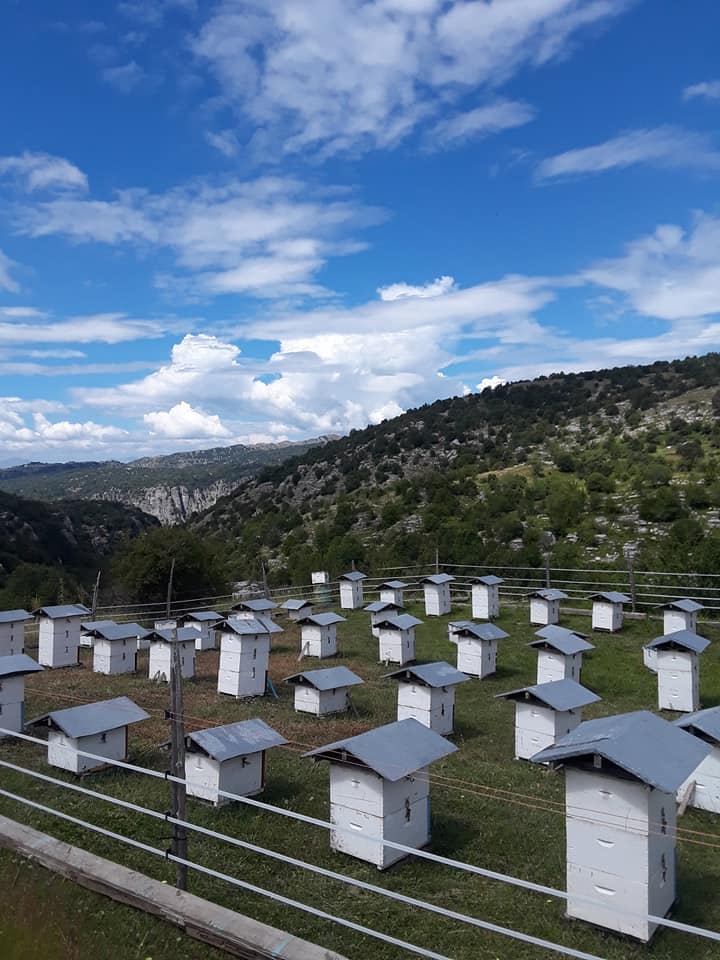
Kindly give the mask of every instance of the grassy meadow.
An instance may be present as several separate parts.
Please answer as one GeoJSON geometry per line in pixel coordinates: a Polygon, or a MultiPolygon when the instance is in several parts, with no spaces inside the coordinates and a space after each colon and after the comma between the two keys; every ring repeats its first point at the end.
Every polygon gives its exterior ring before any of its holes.
{"type": "MultiPolygon", "coordinates": [[[[526,645],[534,637],[526,605],[505,608],[497,622],[511,637],[500,644],[496,677],[470,681],[457,688],[454,740],[460,751],[432,766],[433,852],[563,889],[565,865],[562,774],[513,759],[514,705],[493,695],[535,681],[535,652],[526,645]]],[[[376,662],[377,642],[370,633],[368,614],[358,611],[338,628],[340,656],[332,661],[298,660],[299,628],[281,620],[287,631],[275,637],[269,671],[280,697],[237,702],[216,693],[217,651],[199,654],[196,678],[184,684],[188,730],[258,716],[283,733],[290,743],[269,753],[264,801],[326,819],[329,813],[328,768],[300,757],[305,750],[395,719],[396,684],[380,679],[386,668],[376,662]],[[280,680],[299,669],[343,663],[363,677],[366,685],[353,690],[354,710],[342,717],[318,718],[293,712],[293,689],[280,680]]],[[[237,803],[217,810],[189,799],[188,818],[197,823],[397,891],[613,960],[718,958],[718,944],[662,930],[649,948],[564,918],[562,902],[411,857],[383,874],[369,865],[330,851],[328,832],[237,803]]],[[[125,960],[189,960],[220,955],[179,935],[173,928],[84,892],[6,854],[0,854],[1,875],[16,877],[9,889],[10,910],[0,918],[0,949],[20,937],[39,946],[9,954],[9,958],[121,957],[125,960]]],[[[538,960],[554,954],[427,913],[198,835],[189,834],[190,859],[460,960],[538,960]]],[[[147,654],[140,654],[138,674],[109,678],[91,673],[90,651],[82,650],[82,667],[31,676],[27,681],[26,718],[51,709],[126,694],[152,714],[152,719],[130,729],[131,761],[164,771],[169,757],[158,745],[168,740],[167,687],[147,680],[147,654]]],[[[641,644],[661,632],[659,620],[628,620],[622,634],[594,634],[596,649],[584,658],[582,682],[604,699],[584,712],[587,718],[656,706],[656,677],[642,667],[641,644]]],[[[679,823],[688,838],[678,841],[678,903],[676,919],[720,930],[720,826],[711,815],[689,810],[679,823]]],[[[409,954],[191,871],[190,891],[358,959],[396,960],[409,954]]],[[[169,845],[164,824],[0,768],[0,781],[5,788],[160,847],[169,845]]],[[[128,866],[172,882],[172,864],[2,798],[0,812],[128,866]]],[[[168,786],[161,781],[118,770],[87,775],[84,785],[164,812],[169,807],[168,786]]],[[[447,620],[469,618],[469,607],[457,605],[451,617],[429,618],[416,630],[418,661],[455,660],[455,647],[447,639],[447,620]]],[[[701,658],[702,706],[720,705],[720,626],[700,630],[715,642],[701,658]]],[[[19,742],[0,744],[0,757],[48,772],[43,747],[19,742]]],[[[561,624],[589,632],[588,617],[564,615],[561,624]]],[[[425,620],[420,606],[408,609],[425,620]]]]}

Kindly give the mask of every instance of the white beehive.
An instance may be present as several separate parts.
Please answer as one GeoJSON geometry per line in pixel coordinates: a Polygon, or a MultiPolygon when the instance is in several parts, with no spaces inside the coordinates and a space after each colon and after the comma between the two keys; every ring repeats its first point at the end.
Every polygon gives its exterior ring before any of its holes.
{"type": "Polygon", "coordinates": [[[457,622],[449,626],[449,640],[457,645],[457,669],[468,675],[482,679],[495,673],[497,668],[497,657],[498,641],[508,637],[507,633],[492,623],[476,624],[469,622],[457,622]]]}
{"type": "Polygon", "coordinates": [[[674,794],[682,782],[697,768],[710,749],[707,745],[647,711],[633,713],[584,722],[555,745],[532,758],[537,762],[564,765],[566,787],[567,915],[648,942],[657,927],[647,916],[666,916],[676,900],[675,824],[676,818],[674,794]]]}
{"type": "MultiPolygon", "coordinates": [[[[18,733],[23,731],[24,721],[25,675],[43,670],[43,668],[28,656],[23,653],[0,657],[0,728],[18,733]]],[[[0,733],[0,739],[7,735],[0,733]]]]}
{"type": "Polygon", "coordinates": [[[448,735],[453,732],[454,722],[455,689],[458,684],[468,681],[469,677],[446,662],[437,662],[402,668],[385,676],[398,682],[397,715],[398,721],[412,718],[441,735],[448,735]]]}
{"type": "Polygon", "coordinates": [[[720,707],[713,707],[684,716],[674,721],[674,725],[693,735],[710,747],[710,752],[677,791],[677,799],[680,803],[687,797],[690,806],[713,813],[720,813],[720,707]]]}
{"type": "Polygon", "coordinates": [[[367,578],[366,574],[354,570],[339,576],[339,587],[340,605],[341,609],[347,609],[352,610],[361,608],[363,604],[363,580],[367,578]]]}
{"type": "Polygon", "coordinates": [[[594,649],[594,645],[587,641],[585,635],[556,625],[550,625],[536,631],[537,640],[533,641],[529,645],[537,650],[537,666],[536,683],[542,683],[563,679],[571,679],[579,682],[581,673],[583,653],[594,649]]]}
{"type": "Polygon", "coordinates": [[[410,585],[400,580],[390,580],[379,585],[379,600],[396,604],[398,608],[404,607],[404,592],[410,585]]]}
{"type": "Polygon", "coordinates": [[[589,598],[592,602],[592,629],[607,632],[617,632],[623,627],[623,605],[631,602],[631,598],[624,594],[616,591],[604,591],[593,594],[589,598]]]}
{"type": "Polygon", "coordinates": [[[656,638],[645,646],[647,650],[656,652],[656,670],[658,678],[658,708],[691,713],[697,711],[700,705],[699,688],[699,655],[710,645],[708,640],[689,631],[681,630],[656,638]]]}
{"type": "Polygon", "coordinates": [[[31,727],[48,727],[48,764],[79,774],[103,767],[111,760],[126,761],[128,756],[128,725],[150,718],[147,713],[125,696],[110,700],[82,705],[49,713],[32,721],[31,727]],[[84,752],[95,757],[82,756],[84,752]]]}
{"type": "Polygon", "coordinates": [[[296,712],[302,712],[320,716],[347,711],[349,704],[349,688],[363,682],[361,678],[344,666],[316,670],[304,671],[285,678],[285,682],[295,686],[294,707],[296,712]]]}
{"type": "Polygon", "coordinates": [[[423,585],[426,616],[442,616],[451,613],[451,598],[450,585],[456,578],[447,574],[432,574],[419,579],[423,585]]]}
{"type": "Polygon", "coordinates": [[[33,618],[31,613],[21,609],[0,611],[0,657],[6,657],[24,654],[24,643],[25,623],[33,618]]]}
{"type": "Polygon", "coordinates": [[[420,849],[429,843],[430,833],[429,764],[457,750],[455,746],[415,720],[409,719],[389,724],[309,752],[304,756],[330,761],[330,819],[333,825],[330,835],[331,848],[358,858],[383,869],[405,857],[404,852],[383,846],[385,840],[420,849]]]}
{"type": "Polygon", "coordinates": [[[197,652],[216,648],[217,644],[216,627],[224,618],[216,611],[194,611],[180,616],[180,621],[184,627],[190,628],[196,631],[195,648],[197,652]]]}
{"type": "Polygon", "coordinates": [[[582,720],[582,708],[601,699],[594,693],[573,680],[563,679],[518,689],[495,696],[515,701],[515,759],[531,759],[540,751],[552,745],[580,724],[582,720]]]}
{"type": "Polygon", "coordinates": [[[277,604],[273,601],[265,597],[238,601],[233,607],[232,619],[240,618],[253,619],[259,616],[272,620],[273,611],[277,608],[277,604]]]}
{"type": "Polygon", "coordinates": [[[300,652],[302,656],[324,658],[335,656],[338,650],[337,643],[337,623],[345,622],[345,618],[333,612],[308,615],[298,622],[300,629],[300,652]]]}
{"type": "Polygon", "coordinates": [[[218,626],[220,637],[220,654],[218,676],[218,692],[237,698],[264,696],[267,686],[271,635],[282,630],[274,622],[263,617],[257,617],[253,619],[241,618],[229,618],[218,626]]]}
{"type": "Polygon", "coordinates": [[[690,599],[684,598],[667,602],[659,608],[663,611],[663,632],[667,634],[683,630],[696,632],[698,612],[705,608],[702,604],[690,599]]]}
{"type": "Polygon", "coordinates": [[[500,610],[500,603],[499,588],[505,579],[492,575],[485,575],[471,578],[471,608],[473,617],[482,620],[491,620],[499,616],[500,610]]]}
{"type": "Polygon", "coordinates": [[[160,631],[155,629],[149,636],[149,648],[148,675],[151,680],[166,682],[170,681],[174,645],[179,646],[181,675],[185,680],[195,676],[195,641],[198,633],[193,629],[186,627],[180,627],[175,630],[160,631]]]}
{"type": "Polygon", "coordinates": [[[404,608],[391,601],[378,600],[372,602],[362,609],[370,614],[371,632],[376,639],[379,639],[379,631],[378,624],[388,616],[402,613],[404,608]]]}
{"type": "Polygon", "coordinates": [[[559,623],[560,609],[560,601],[569,597],[561,590],[545,588],[534,591],[529,594],[530,602],[530,624],[535,625],[552,625],[559,623]]]}
{"type": "Polygon", "coordinates": [[[40,608],[34,612],[39,619],[39,639],[38,660],[41,665],[52,668],[58,668],[77,665],[79,661],[80,625],[83,617],[89,615],[90,611],[80,603],[70,605],[48,606],[40,608]]]}
{"type": "Polygon", "coordinates": [[[137,667],[137,646],[138,642],[136,625],[132,624],[124,625],[113,624],[106,627],[96,627],[90,634],[93,641],[93,672],[107,675],[122,674],[134,672],[137,667]]]}
{"type": "Polygon", "coordinates": [[[420,620],[408,614],[390,615],[378,623],[378,630],[379,662],[384,663],[397,663],[401,665],[415,660],[415,627],[421,624],[420,620]]]}
{"type": "Polygon", "coordinates": [[[295,621],[301,620],[305,617],[312,615],[313,611],[312,601],[303,599],[287,599],[280,607],[285,610],[290,620],[295,621]]]}
{"type": "Polygon", "coordinates": [[[265,788],[266,750],[284,744],[288,741],[259,718],[247,720],[194,732],[186,736],[185,774],[187,794],[219,806],[232,802],[232,798],[221,794],[230,794],[240,797],[257,795],[265,788]]]}

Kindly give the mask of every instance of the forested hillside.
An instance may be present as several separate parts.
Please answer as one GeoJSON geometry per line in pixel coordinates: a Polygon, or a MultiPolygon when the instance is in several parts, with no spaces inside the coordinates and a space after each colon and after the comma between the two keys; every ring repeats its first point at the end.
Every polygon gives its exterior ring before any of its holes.
{"type": "Polygon", "coordinates": [[[233,576],[257,576],[263,559],[276,580],[307,582],[311,568],[328,568],[336,575],[352,561],[374,567],[432,561],[437,546],[444,562],[539,565],[547,549],[554,565],[621,562],[625,543],[638,543],[641,563],[667,569],[720,571],[720,536],[717,532],[720,491],[720,354],[679,361],[541,378],[432,404],[326,444],[262,473],[193,521],[196,527],[227,538],[233,576]]]}

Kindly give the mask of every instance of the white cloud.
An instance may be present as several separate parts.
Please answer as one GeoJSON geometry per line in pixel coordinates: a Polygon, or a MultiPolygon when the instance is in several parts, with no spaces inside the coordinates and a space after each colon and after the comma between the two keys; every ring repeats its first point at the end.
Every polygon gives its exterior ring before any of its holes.
{"type": "MultiPolygon", "coordinates": [[[[200,180],[156,195],[143,190],[124,190],[111,201],[63,197],[16,209],[16,230],[31,237],[60,235],[72,241],[168,248],[175,252],[178,266],[192,274],[184,289],[207,294],[246,292],[261,296],[283,296],[290,291],[306,292],[314,274],[333,256],[355,252],[363,246],[347,239],[346,232],[380,222],[385,214],[331,190],[318,191],[293,178],[263,177],[248,181],[232,180],[216,186],[200,180]]],[[[172,288],[174,277],[160,276],[159,285],[172,288]]]]}
{"type": "Polygon", "coordinates": [[[483,137],[527,124],[535,117],[535,109],[528,104],[516,101],[501,100],[464,112],[455,114],[441,120],[428,133],[426,140],[428,147],[432,149],[441,149],[453,146],[457,143],[468,139],[483,137]]]}
{"type": "Polygon", "coordinates": [[[121,313],[111,313],[71,317],[60,320],[51,320],[39,312],[24,307],[20,313],[0,309],[0,345],[20,345],[34,343],[102,343],[115,344],[134,340],[160,337],[167,331],[168,325],[160,321],[133,319],[121,313]]]}
{"type": "Polygon", "coordinates": [[[232,157],[236,156],[239,150],[239,143],[236,136],[232,130],[226,129],[218,132],[206,131],[205,138],[208,143],[226,157],[232,157]]]}
{"type": "Polygon", "coordinates": [[[164,437],[182,439],[206,439],[227,438],[231,436],[231,432],[222,424],[218,415],[214,414],[205,414],[195,409],[184,400],[167,411],[157,411],[146,413],[143,417],[144,422],[148,425],[153,433],[164,437]]]}
{"type": "Polygon", "coordinates": [[[124,64],[105,68],[102,72],[102,76],[105,82],[109,84],[122,93],[126,94],[132,92],[146,77],[146,73],[136,61],[132,60],[124,64]]]}
{"type": "Polygon", "coordinates": [[[88,186],[86,174],[68,160],[45,153],[35,153],[27,151],[20,155],[0,157],[0,176],[10,176],[28,193],[45,190],[53,190],[86,191],[88,186]]]}
{"type": "Polygon", "coordinates": [[[12,269],[18,265],[12,260],[0,249],[0,289],[12,293],[19,293],[21,288],[12,275],[12,269]]]}
{"type": "Polygon", "coordinates": [[[377,292],[383,301],[392,301],[405,298],[424,298],[440,296],[451,291],[454,286],[454,277],[444,275],[423,286],[414,286],[403,282],[391,284],[387,286],[378,288],[377,292]]]}
{"type": "Polygon", "coordinates": [[[720,312],[720,219],[698,214],[689,232],[676,225],[660,225],[653,233],[629,244],[622,258],[597,262],[583,273],[584,279],[601,286],[624,294],[635,311],[644,316],[676,321],[708,316],[720,312]]]}
{"type": "Polygon", "coordinates": [[[643,164],[675,169],[720,170],[720,150],[716,149],[710,138],[704,135],[669,126],[656,128],[628,131],[597,145],[570,150],[544,160],[540,164],[537,172],[539,179],[545,179],[600,172],[643,164]]]}
{"type": "Polygon", "coordinates": [[[683,91],[683,98],[687,100],[695,98],[700,98],[714,100],[720,100],[720,80],[715,80],[701,82],[685,87],[683,91]]]}
{"type": "Polygon", "coordinates": [[[494,389],[499,386],[504,385],[507,381],[499,376],[495,375],[493,376],[483,378],[476,386],[476,390],[480,392],[487,388],[494,389]]]}
{"type": "Polygon", "coordinates": [[[573,40],[586,28],[609,20],[630,6],[630,0],[367,0],[327,0],[319,5],[303,0],[223,0],[198,33],[193,46],[197,57],[208,65],[216,77],[226,102],[263,132],[255,137],[256,149],[266,151],[267,135],[280,134],[289,153],[313,148],[327,154],[350,149],[393,148],[422,122],[447,111],[447,105],[473,90],[494,90],[525,65],[537,66],[567,54],[573,40]]]}

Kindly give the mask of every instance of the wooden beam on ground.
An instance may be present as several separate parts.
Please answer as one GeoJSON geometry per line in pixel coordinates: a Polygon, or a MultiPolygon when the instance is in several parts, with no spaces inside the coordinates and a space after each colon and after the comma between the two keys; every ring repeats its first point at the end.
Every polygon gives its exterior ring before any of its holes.
{"type": "Polygon", "coordinates": [[[347,960],[343,956],[216,904],[168,885],[4,817],[0,815],[0,846],[22,855],[73,882],[116,901],[142,910],[177,926],[189,936],[246,960],[266,960],[269,956],[281,960],[347,960]]]}

